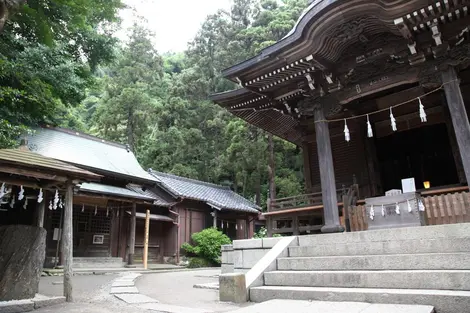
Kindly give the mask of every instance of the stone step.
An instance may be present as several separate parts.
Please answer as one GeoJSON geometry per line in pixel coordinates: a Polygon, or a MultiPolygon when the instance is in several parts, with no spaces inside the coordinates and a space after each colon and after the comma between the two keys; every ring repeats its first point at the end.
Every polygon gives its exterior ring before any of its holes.
{"type": "Polygon", "coordinates": [[[470,270],[470,252],[468,253],[448,253],[414,254],[375,255],[357,256],[339,256],[317,257],[299,257],[279,258],[277,261],[277,270],[284,270],[305,271],[316,270],[407,270],[411,269],[418,270],[470,270]]]}
{"type": "MultiPolygon", "coordinates": [[[[289,247],[289,256],[293,257],[326,256],[343,256],[366,255],[406,254],[425,253],[443,253],[470,252],[470,238],[462,237],[464,238],[457,237],[453,238],[445,238],[431,239],[427,238],[408,240],[378,241],[368,241],[352,243],[346,243],[339,241],[333,244],[324,244],[320,243],[310,246],[289,247]]],[[[303,237],[300,235],[299,240],[303,237]]],[[[322,237],[322,235],[317,236],[322,237]]]]}
{"type": "Polygon", "coordinates": [[[402,289],[379,289],[357,288],[294,287],[274,286],[263,286],[261,287],[255,287],[250,289],[250,300],[254,302],[262,302],[277,299],[308,300],[336,301],[341,302],[347,301],[356,302],[391,304],[413,304],[434,306],[436,313],[459,313],[467,312],[470,307],[470,291],[430,290],[402,289]]]}
{"type": "Polygon", "coordinates": [[[102,258],[98,257],[84,258],[80,257],[78,258],[74,258],[73,261],[73,267],[76,268],[119,268],[124,267],[125,264],[122,259],[123,258],[104,257],[102,258]]]}
{"type": "Polygon", "coordinates": [[[360,288],[423,289],[448,290],[470,290],[470,270],[399,270],[393,271],[389,270],[387,271],[282,271],[268,272],[264,273],[264,281],[266,286],[292,286],[319,287],[360,288]]]}
{"type": "Polygon", "coordinates": [[[443,238],[470,238],[470,223],[460,223],[462,224],[457,224],[417,227],[412,227],[388,229],[373,230],[358,232],[342,233],[315,235],[299,236],[299,246],[308,246],[336,244],[340,243],[345,244],[362,242],[389,241],[416,240],[430,238],[436,239],[443,238]]]}
{"type": "Polygon", "coordinates": [[[236,313],[258,313],[285,312],[308,313],[363,313],[435,313],[433,306],[415,305],[379,304],[375,304],[356,302],[339,302],[317,301],[305,301],[280,299],[278,300],[272,300],[242,308],[229,312],[236,313]]]}

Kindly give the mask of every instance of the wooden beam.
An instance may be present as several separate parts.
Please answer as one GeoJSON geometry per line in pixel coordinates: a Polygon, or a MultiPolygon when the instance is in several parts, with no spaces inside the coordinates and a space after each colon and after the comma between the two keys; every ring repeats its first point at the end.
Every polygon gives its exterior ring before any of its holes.
{"type": "Polygon", "coordinates": [[[73,212],[73,184],[69,182],[67,185],[66,189],[64,213],[64,218],[62,234],[62,250],[64,261],[64,284],[63,291],[67,302],[73,302],[73,288],[72,284],[73,270],[73,226],[72,222],[73,212]]]}
{"type": "Polygon", "coordinates": [[[442,81],[448,104],[457,141],[459,148],[466,179],[467,183],[470,183],[470,125],[468,117],[459,84],[460,83],[456,72],[453,67],[450,67],[441,73],[442,81]]]}
{"type": "Polygon", "coordinates": [[[129,244],[128,261],[128,265],[132,266],[134,263],[135,245],[135,241],[136,221],[136,204],[134,201],[133,206],[131,212],[130,224],[129,239],[129,244]]]}
{"type": "Polygon", "coordinates": [[[469,190],[469,186],[464,186],[460,187],[455,187],[436,189],[434,189],[426,190],[419,193],[423,196],[436,195],[446,193],[455,193],[467,191],[469,190]]]}
{"type": "Polygon", "coordinates": [[[66,182],[67,178],[63,176],[61,176],[39,172],[34,170],[29,170],[11,166],[0,165],[0,172],[6,173],[9,174],[14,174],[24,176],[33,177],[39,179],[43,179],[56,181],[61,182],[66,182]]]}
{"type": "Polygon", "coordinates": [[[314,110],[315,120],[315,129],[319,162],[321,186],[322,188],[322,201],[324,208],[324,213],[325,225],[322,229],[322,232],[330,233],[333,232],[341,232],[345,230],[340,224],[339,217],[338,206],[334,169],[331,145],[329,127],[324,114],[323,107],[319,106],[314,110]]]}
{"type": "Polygon", "coordinates": [[[144,244],[143,259],[143,263],[144,269],[147,269],[148,267],[148,250],[149,236],[150,216],[150,211],[148,208],[146,211],[145,225],[144,244]]]}

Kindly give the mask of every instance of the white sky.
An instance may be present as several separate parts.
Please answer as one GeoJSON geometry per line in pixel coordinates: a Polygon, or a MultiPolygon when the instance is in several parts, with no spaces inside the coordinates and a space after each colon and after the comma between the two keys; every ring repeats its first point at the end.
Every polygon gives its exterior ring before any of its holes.
{"type": "Polygon", "coordinates": [[[229,9],[231,0],[123,0],[126,4],[135,8],[135,12],[132,10],[123,10],[120,15],[122,19],[122,31],[118,33],[118,37],[122,39],[127,38],[125,30],[129,28],[137,18],[136,14],[144,17],[147,21],[147,25],[155,34],[154,44],[160,54],[169,51],[180,52],[185,50],[188,42],[193,39],[207,15],[213,14],[219,9],[229,9]]]}

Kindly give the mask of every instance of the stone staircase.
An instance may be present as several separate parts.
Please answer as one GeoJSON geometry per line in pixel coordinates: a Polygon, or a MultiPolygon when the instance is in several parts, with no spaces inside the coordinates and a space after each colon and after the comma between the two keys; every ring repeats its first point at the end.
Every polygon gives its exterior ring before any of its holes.
{"type": "Polygon", "coordinates": [[[113,257],[73,257],[73,269],[88,268],[122,268],[126,265],[121,258],[113,257]]]}
{"type": "Polygon", "coordinates": [[[299,245],[288,247],[288,256],[277,258],[277,270],[264,273],[264,286],[250,288],[250,299],[256,303],[274,299],[338,301],[397,304],[417,304],[434,306],[436,313],[445,313],[470,312],[470,224],[455,224],[451,225],[391,229],[351,233],[304,236],[299,236],[299,245]]]}

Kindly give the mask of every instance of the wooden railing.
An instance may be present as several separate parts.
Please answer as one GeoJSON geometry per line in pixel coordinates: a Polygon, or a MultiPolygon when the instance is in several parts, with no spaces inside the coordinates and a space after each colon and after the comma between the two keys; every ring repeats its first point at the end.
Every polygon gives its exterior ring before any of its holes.
{"type": "MultiPolygon", "coordinates": [[[[322,205],[322,192],[316,192],[314,193],[304,194],[291,197],[279,198],[271,201],[269,207],[269,212],[274,212],[292,209],[308,207],[322,205]]],[[[347,188],[342,188],[337,190],[338,200],[341,201],[342,195],[347,192],[347,188]]]]}
{"type": "MultiPolygon", "coordinates": [[[[470,193],[468,187],[451,187],[453,188],[448,188],[422,191],[421,194],[425,208],[426,225],[436,225],[460,223],[470,223],[470,193]]],[[[369,218],[364,205],[357,205],[351,207],[349,211],[349,219],[351,231],[363,231],[368,229],[368,224],[369,218]]]]}

